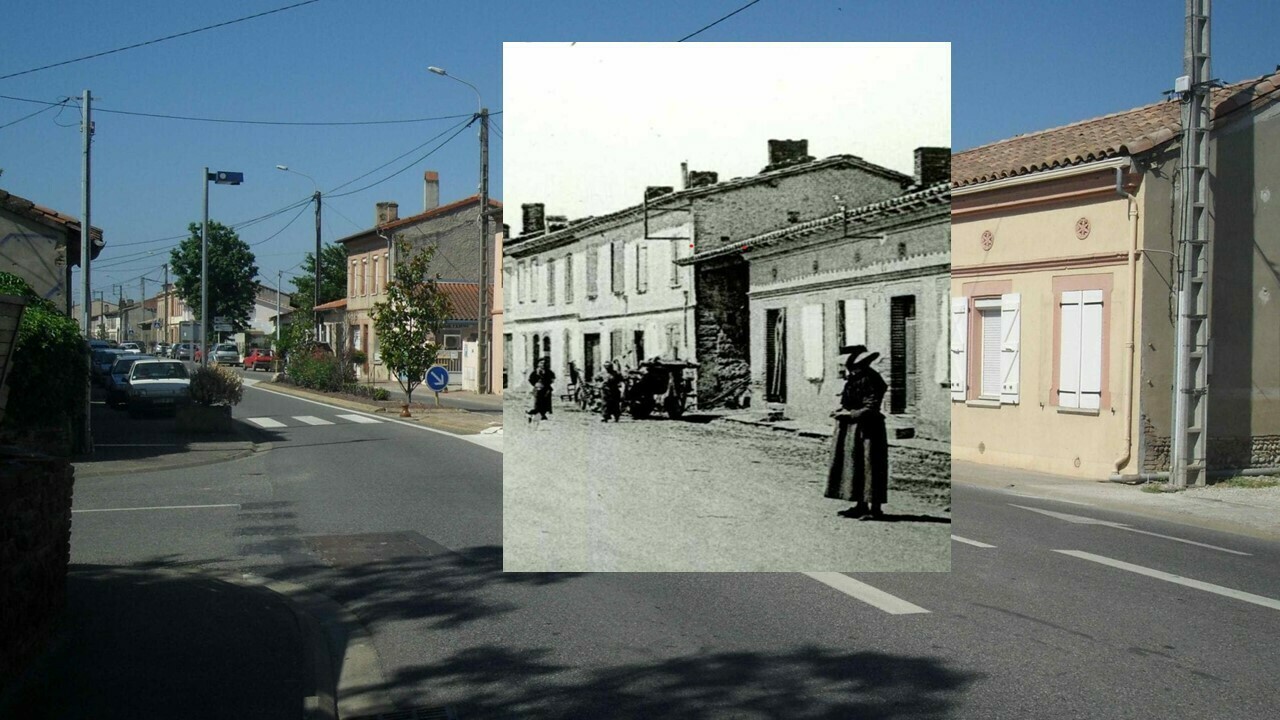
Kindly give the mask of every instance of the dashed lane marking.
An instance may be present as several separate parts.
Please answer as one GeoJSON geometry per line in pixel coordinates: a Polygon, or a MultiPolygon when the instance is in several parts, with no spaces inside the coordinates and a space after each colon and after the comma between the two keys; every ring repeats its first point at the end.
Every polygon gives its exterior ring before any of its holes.
{"type": "Polygon", "coordinates": [[[1088,524],[1104,526],[1174,541],[1227,553],[1245,556],[1250,556],[1250,553],[1230,549],[1177,537],[1134,528],[1122,523],[1057,512],[1025,506],[1011,504],[1011,506],[1035,512],[1076,524],[1088,524]]]}
{"type": "Polygon", "coordinates": [[[995,548],[995,546],[981,542],[969,539],[954,535],[951,535],[951,540],[962,543],[981,548],[995,548]]]}
{"type": "Polygon", "coordinates": [[[333,425],[333,422],[314,416],[295,416],[292,418],[308,425],[316,426],[327,425],[333,425]]]}
{"type": "Polygon", "coordinates": [[[852,597],[887,613],[896,615],[929,613],[930,611],[906,601],[838,572],[805,572],[807,576],[852,597]]]}
{"type": "Polygon", "coordinates": [[[87,509],[77,510],[71,511],[75,513],[110,512],[139,511],[172,510],[223,508],[239,508],[240,504],[211,504],[209,505],[162,506],[119,508],[87,509]]]}
{"type": "Polygon", "coordinates": [[[263,428],[277,428],[286,427],[285,423],[280,422],[271,418],[262,417],[258,418],[248,418],[248,421],[253,423],[263,428]]]}
{"type": "Polygon", "coordinates": [[[336,416],[356,423],[365,424],[379,424],[383,421],[362,415],[355,414],[341,414],[336,416]]]}
{"type": "Polygon", "coordinates": [[[1275,599],[1196,580],[1173,574],[1081,551],[1067,550],[1054,550],[1054,552],[1125,570],[1145,576],[1204,591],[1280,611],[1280,600],[1275,599]]]}

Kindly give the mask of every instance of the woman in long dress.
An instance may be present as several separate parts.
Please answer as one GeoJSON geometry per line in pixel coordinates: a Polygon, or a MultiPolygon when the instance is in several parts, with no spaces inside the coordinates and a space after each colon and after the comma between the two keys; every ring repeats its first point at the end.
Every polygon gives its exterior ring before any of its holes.
{"type": "Polygon", "coordinates": [[[556,376],[550,368],[550,358],[544,356],[539,362],[538,367],[529,375],[529,382],[534,388],[534,407],[527,412],[528,419],[531,423],[534,415],[540,415],[541,420],[547,420],[547,414],[552,412],[552,404],[553,386],[556,376]]]}
{"type": "Polygon", "coordinates": [[[856,505],[838,514],[848,517],[867,519],[882,518],[881,506],[887,502],[888,467],[887,433],[881,407],[887,386],[882,377],[870,367],[880,354],[868,352],[865,346],[858,345],[841,349],[849,355],[846,364],[848,373],[842,394],[840,408],[832,414],[837,423],[825,497],[856,501],[856,505]],[[870,481],[870,497],[866,496],[868,477],[870,481]]]}

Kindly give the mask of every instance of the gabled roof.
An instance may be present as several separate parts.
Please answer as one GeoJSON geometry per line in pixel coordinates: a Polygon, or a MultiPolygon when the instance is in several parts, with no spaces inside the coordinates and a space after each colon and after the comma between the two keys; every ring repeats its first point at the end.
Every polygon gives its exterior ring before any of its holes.
{"type": "Polygon", "coordinates": [[[450,311],[449,320],[457,320],[478,321],[480,313],[479,305],[480,303],[479,284],[470,282],[437,281],[437,286],[448,298],[450,311]]]}
{"type": "MultiPolygon", "coordinates": [[[[0,189],[0,208],[35,221],[53,229],[66,233],[68,248],[68,264],[78,266],[80,262],[79,243],[81,224],[79,219],[36,204],[31,201],[0,189]]],[[[94,226],[91,230],[91,237],[93,241],[93,250],[92,257],[96,259],[105,245],[103,238],[103,230],[94,226]]]]}
{"type": "MultiPolygon", "coordinates": [[[[647,205],[656,208],[757,184],[772,182],[782,178],[834,167],[846,167],[860,169],[902,183],[906,188],[915,178],[875,164],[852,155],[837,155],[809,162],[789,165],[750,176],[737,178],[708,185],[676,191],[650,199],[647,205]]],[[[645,204],[641,203],[612,213],[571,222],[567,228],[549,233],[507,239],[504,244],[504,254],[519,255],[558,245],[574,238],[585,231],[597,231],[632,220],[643,212],[645,204]]]]}
{"type": "MultiPolygon", "coordinates": [[[[1060,127],[1027,134],[957,153],[952,156],[951,175],[953,188],[1123,156],[1133,156],[1152,150],[1178,137],[1181,132],[1180,101],[1173,99],[1060,127]]],[[[1280,72],[1214,89],[1211,96],[1214,118],[1219,118],[1268,97],[1275,98],[1280,86],[1280,72]]]]}
{"type": "Polygon", "coordinates": [[[897,225],[903,217],[909,221],[915,217],[926,216],[932,211],[945,215],[949,218],[951,195],[951,186],[943,182],[930,187],[866,206],[850,209],[846,214],[838,213],[762,234],[739,243],[735,243],[699,253],[676,261],[677,265],[688,265],[711,259],[776,245],[780,243],[813,234],[827,228],[842,229],[846,224],[851,234],[872,232],[884,226],[897,225]]]}
{"type": "Polygon", "coordinates": [[[313,310],[320,311],[338,309],[345,309],[347,305],[347,298],[342,298],[337,300],[332,301],[316,306],[313,310]]]}
{"type": "MultiPolygon", "coordinates": [[[[416,215],[398,219],[388,223],[381,224],[337,240],[338,243],[345,244],[352,241],[376,235],[381,232],[388,232],[407,225],[415,224],[435,218],[444,216],[473,204],[479,204],[479,195],[475,195],[433,209],[416,215]]],[[[491,209],[502,210],[502,205],[501,201],[490,198],[489,203],[491,209]]]]}

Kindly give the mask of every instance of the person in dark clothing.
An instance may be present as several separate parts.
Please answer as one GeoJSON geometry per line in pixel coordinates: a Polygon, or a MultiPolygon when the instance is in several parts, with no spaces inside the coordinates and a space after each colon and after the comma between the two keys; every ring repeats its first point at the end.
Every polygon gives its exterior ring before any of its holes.
{"type": "Polygon", "coordinates": [[[624,379],[616,364],[606,363],[602,391],[603,401],[603,422],[608,422],[611,417],[616,422],[620,421],[624,379]]]}
{"type": "Polygon", "coordinates": [[[848,374],[841,398],[841,407],[831,414],[837,422],[825,496],[855,501],[856,505],[838,514],[850,518],[875,519],[882,517],[881,507],[887,500],[888,468],[888,453],[885,420],[880,408],[888,387],[882,377],[869,366],[880,356],[861,345],[841,348],[841,352],[849,355],[846,364],[848,374]],[[868,475],[870,480],[870,498],[866,494],[868,475]]]}
{"type": "Polygon", "coordinates": [[[540,416],[542,420],[547,420],[547,414],[552,412],[552,402],[553,386],[556,376],[550,368],[550,357],[542,357],[538,366],[529,376],[529,382],[534,388],[534,407],[527,412],[528,419],[531,423],[535,414],[540,416]]]}

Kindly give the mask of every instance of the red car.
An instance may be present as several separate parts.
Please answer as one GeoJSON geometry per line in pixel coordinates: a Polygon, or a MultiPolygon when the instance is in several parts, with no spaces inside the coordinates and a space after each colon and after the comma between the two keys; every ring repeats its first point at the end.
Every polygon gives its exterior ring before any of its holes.
{"type": "Polygon", "coordinates": [[[243,368],[255,370],[262,369],[270,370],[274,362],[274,358],[269,350],[259,349],[254,348],[244,357],[243,368]]]}

